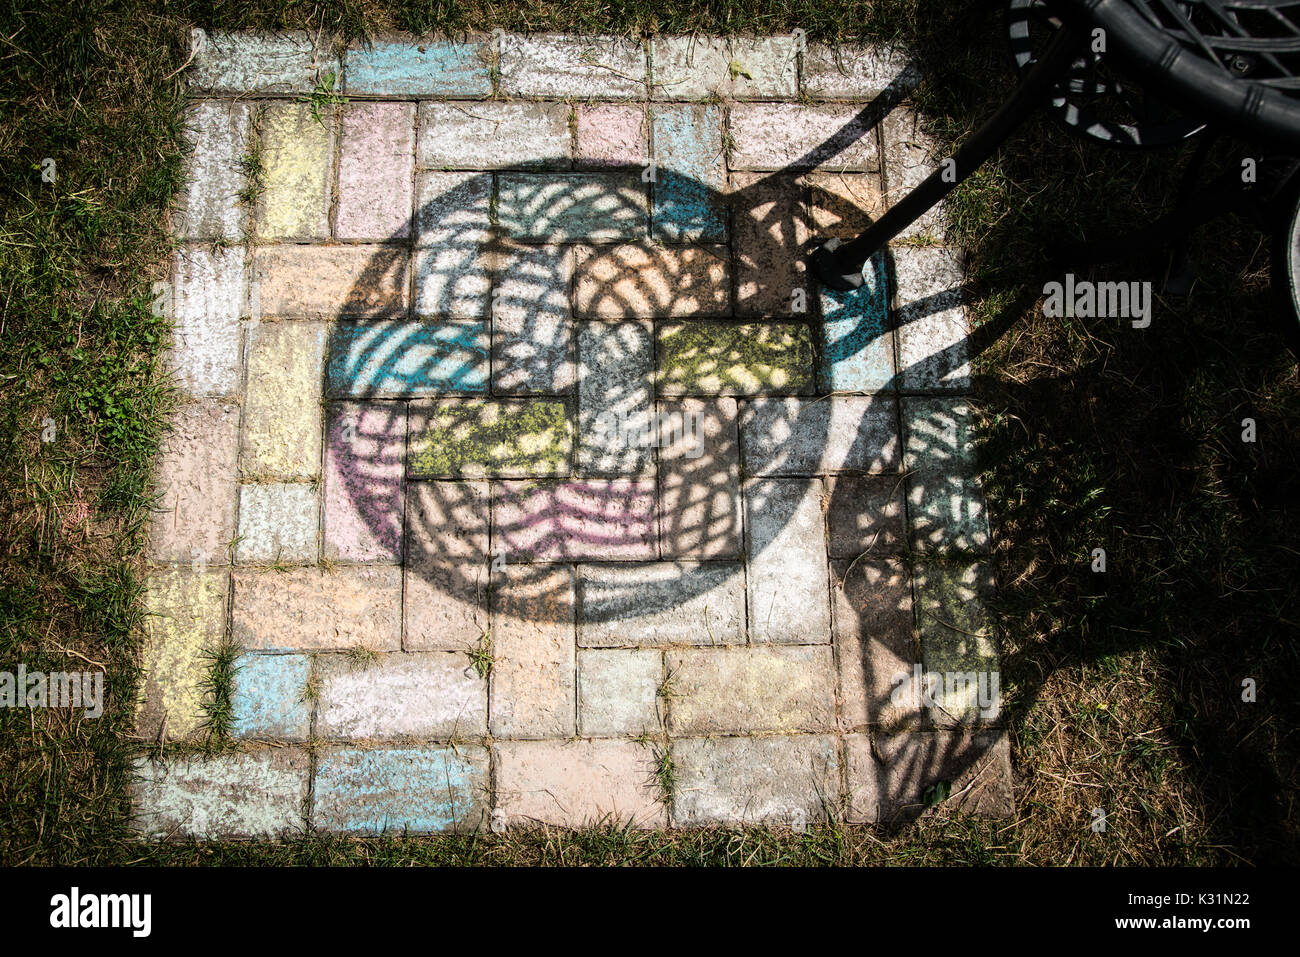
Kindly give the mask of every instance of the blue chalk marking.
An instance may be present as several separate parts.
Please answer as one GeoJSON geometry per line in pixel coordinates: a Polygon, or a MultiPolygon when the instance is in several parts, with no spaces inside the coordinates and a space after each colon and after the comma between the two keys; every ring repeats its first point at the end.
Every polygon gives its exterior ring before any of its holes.
{"type": "Polygon", "coordinates": [[[722,156],[721,124],[722,116],[720,106],[672,107],[659,109],[652,118],[656,165],[652,226],[654,238],[669,241],[725,242],[727,238],[727,216],[720,196],[726,184],[722,156]]]}
{"type": "Polygon", "coordinates": [[[398,96],[418,94],[440,96],[487,96],[492,91],[487,61],[481,56],[484,46],[440,41],[422,43],[376,41],[371,47],[349,50],[345,56],[345,93],[398,96]]]}
{"type": "Polygon", "coordinates": [[[310,730],[311,707],[303,698],[311,667],[308,657],[301,655],[245,654],[237,660],[231,704],[233,713],[232,734],[238,737],[263,737],[305,739],[310,730]]]}
{"type": "Polygon", "coordinates": [[[345,831],[369,834],[407,830],[420,833],[435,832],[476,823],[470,817],[476,803],[475,796],[486,788],[486,755],[478,767],[467,759],[468,753],[483,750],[463,746],[460,754],[450,749],[424,748],[365,749],[345,748],[323,754],[318,761],[315,786],[316,824],[345,831]]]}
{"type": "Polygon", "coordinates": [[[852,391],[870,392],[894,388],[894,350],[889,321],[889,285],[886,253],[879,252],[863,266],[864,282],[860,288],[845,292],[822,289],[821,304],[823,317],[821,365],[819,371],[819,387],[824,391],[852,391]]]}
{"type": "Polygon", "coordinates": [[[330,396],[355,398],[371,396],[404,397],[449,394],[477,394],[486,392],[489,368],[489,339],[485,322],[469,320],[401,321],[340,322],[336,329],[327,366],[326,386],[330,396]]]}

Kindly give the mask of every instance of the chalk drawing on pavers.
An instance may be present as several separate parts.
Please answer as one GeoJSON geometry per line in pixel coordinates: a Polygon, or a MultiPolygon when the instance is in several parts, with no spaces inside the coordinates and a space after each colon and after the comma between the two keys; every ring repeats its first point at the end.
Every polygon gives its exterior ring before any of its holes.
{"type": "MultiPolygon", "coordinates": [[[[511,57],[557,56],[557,83],[594,94],[588,103],[470,101],[492,93],[488,53],[505,41],[415,47],[388,39],[347,51],[349,102],[323,125],[304,126],[292,93],[282,94],[269,135],[305,128],[302,150],[281,143],[282,179],[312,186],[303,210],[280,188],[253,232],[273,240],[252,251],[249,323],[237,317],[247,355],[226,364],[256,384],[234,491],[251,505],[293,493],[302,532],[316,515],[318,569],[250,567],[252,552],[235,555],[231,589],[235,638],[245,651],[237,681],[236,732],[256,751],[260,740],[313,742],[307,824],[325,829],[434,831],[493,822],[581,824],[607,810],[658,825],[748,819],[809,821],[838,786],[799,774],[837,763],[803,751],[807,734],[876,733],[889,689],[877,672],[893,663],[940,662],[942,647],[912,647],[912,567],[898,567],[896,588],[878,587],[890,559],[925,538],[928,582],[978,530],[949,495],[978,496],[972,465],[963,461],[959,483],[939,484],[951,469],[936,443],[902,450],[898,422],[918,440],[913,392],[959,394],[966,381],[927,360],[965,333],[955,273],[941,254],[914,255],[895,288],[892,251],[871,261],[863,289],[843,297],[819,293],[802,261],[828,213],[848,233],[877,215],[889,144],[848,105],[664,103],[658,89],[623,102],[599,80],[605,69],[553,37],[540,46],[510,42],[511,57]],[[762,754],[671,748],[717,795],[695,807],[688,787],[660,800],[650,750],[630,738],[663,731],[665,720],[681,734],[776,734],[762,754]],[[317,370],[299,421],[326,441],[263,437],[281,358],[317,370]],[[386,687],[431,662],[460,699],[367,706],[348,685],[386,687]],[[840,715],[833,686],[861,682],[860,713],[840,715]],[[888,647],[872,645],[882,612],[897,619],[888,647]],[[735,676],[750,676],[753,693],[732,701],[735,676]],[[599,743],[570,747],[574,733],[599,743]]],[[[847,800],[860,819],[880,817],[886,803],[914,800],[896,759],[846,760],[847,800]]],[[[758,89],[742,74],[729,95],[770,99],[758,89]]],[[[746,53],[745,68],[764,83],[780,78],[746,53]]],[[[955,621],[937,590],[926,612],[955,621]]],[[[211,831],[197,818],[178,830],[211,831]]]]}

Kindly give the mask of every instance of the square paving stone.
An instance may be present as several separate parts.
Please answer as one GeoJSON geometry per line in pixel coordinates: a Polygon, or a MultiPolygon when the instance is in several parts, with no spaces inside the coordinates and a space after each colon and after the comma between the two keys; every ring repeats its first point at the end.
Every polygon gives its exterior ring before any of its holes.
{"type": "Polygon", "coordinates": [[[899,475],[840,475],[827,480],[829,500],[827,512],[831,558],[855,559],[867,552],[875,555],[899,551],[905,547],[907,540],[905,526],[903,500],[904,480],[899,475]]]}
{"type": "Polygon", "coordinates": [[[415,567],[446,562],[485,562],[489,555],[489,486],[487,482],[413,481],[409,483],[406,513],[407,541],[406,564],[415,567]]]}
{"type": "Polygon", "coordinates": [[[681,826],[756,824],[798,826],[827,819],[827,808],[836,808],[841,791],[837,740],[833,736],[815,735],[757,737],[693,738],[673,741],[671,753],[676,776],[673,806],[673,824],[681,826]]]}
{"type": "Polygon", "coordinates": [[[498,180],[497,221],[503,235],[521,242],[559,243],[580,241],[611,242],[641,238],[646,235],[648,207],[645,187],[638,175],[621,173],[502,173],[498,180]]]}
{"type": "Polygon", "coordinates": [[[455,749],[425,746],[415,746],[371,749],[343,747],[325,749],[317,759],[312,822],[318,828],[362,834],[470,831],[480,826],[485,815],[489,780],[489,761],[486,748],[459,744],[455,749]]]}
{"type": "Polygon", "coordinates": [[[634,741],[526,741],[498,743],[494,749],[498,785],[497,810],[504,815],[506,826],[545,824],[576,828],[588,825],[662,827],[667,823],[667,811],[659,801],[653,750],[634,741]]]}
{"type": "Polygon", "coordinates": [[[406,652],[476,650],[489,631],[488,600],[489,563],[429,561],[404,568],[404,630],[403,647],[406,652]]]}
{"type": "Polygon", "coordinates": [[[488,43],[404,38],[377,38],[367,44],[355,43],[345,54],[345,92],[354,95],[406,97],[485,97],[491,94],[490,60],[491,52],[488,43]]]}
{"type": "Polygon", "coordinates": [[[236,737],[266,738],[289,741],[304,741],[310,734],[313,707],[307,697],[311,666],[311,657],[303,655],[279,655],[245,654],[237,660],[231,704],[233,716],[231,732],[236,737]]]}
{"type": "Polygon", "coordinates": [[[418,318],[477,319],[490,319],[492,274],[490,257],[475,243],[456,240],[430,248],[417,248],[414,261],[415,313],[418,318]]]}
{"type": "Polygon", "coordinates": [[[493,476],[563,475],[569,473],[572,454],[572,431],[567,404],[556,400],[512,401],[441,400],[433,403],[412,403],[407,468],[411,478],[477,478],[493,476]]]}
{"type": "Polygon", "coordinates": [[[131,790],[136,817],[132,825],[146,837],[158,839],[187,836],[203,840],[249,838],[286,838],[304,831],[303,807],[307,797],[310,768],[309,756],[299,749],[277,749],[266,751],[180,758],[160,762],[140,757],[133,762],[131,790]]]}
{"type": "MultiPolygon", "coordinates": [[[[972,734],[938,731],[873,736],[871,743],[862,735],[847,738],[849,786],[869,775],[875,774],[879,781],[880,821],[905,820],[917,816],[926,806],[927,789],[942,782],[948,783],[952,801],[958,811],[985,817],[1006,817],[1014,814],[1008,741],[1005,735],[990,732],[972,734]]],[[[852,819],[875,820],[864,816],[852,819]]]]}
{"type": "Polygon", "coordinates": [[[621,167],[645,168],[650,158],[647,116],[643,106],[617,103],[595,103],[575,106],[577,139],[577,165],[590,168],[621,167]]]}
{"type": "Polygon", "coordinates": [[[810,173],[804,179],[809,188],[809,210],[812,232],[820,240],[835,238],[847,241],[855,238],[885,213],[885,203],[879,173],[810,173]]]}
{"type": "Polygon", "coordinates": [[[660,563],[584,564],[577,568],[582,614],[578,627],[578,643],[585,647],[649,647],[675,645],[739,644],[745,642],[744,578],[742,566],[737,563],[664,562],[660,563]]]}
{"type": "Polygon", "coordinates": [[[241,486],[239,536],[235,552],[237,563],[257,562],[316,563],[320,522],[320,503],[316,487],[309,484],[273,484],[245,484],[241,486]]]}
{"type": "Polygon", "coordinates": [[[349,561],[396,561],[401,557],[405,443],[407,426],[405,404],[399,402],[331,403],[328,408],[325,470],[323,547],[325,558],[349,561]]]}
{"type": "Polygon", "coordinates": [[[365,662],[356,662],[343,655],[323,655],[318,658],[318,714],[315,734],[324,739],[370,740],[414,738],[462,739],[482,737],[487,729],[487,681],[475,671],[467,654],[456,652],[407,653],[394,651],[365,662]]]}
{"type": "Polygon", "coordinates": [[[479,247],[491,239],[491,204],[493,193],[493,175],[489,173],[420,171],[416,175],[416,200],[417,246],[436,246],[460,251],[466,260],[479,251],[479,247]]]}
{"type": "Polygon", "coordinates": [[[798,393],[811,391],[813,383],[813,350],[808,326],[803,323],[737,323],[697,321],[686,323],[661,323],[658,328],[658,386],[661,395],[746,395],[762,393],[798,393]]]}
{"type": "Polygon", "coordinates": [[[656,651],[644,650],[579,650],[578,655],[578,734],[589,737],[635,737],[645,733],[653,734],[659,732],[658,690],[664,678],[662,654],[656,651]]]}

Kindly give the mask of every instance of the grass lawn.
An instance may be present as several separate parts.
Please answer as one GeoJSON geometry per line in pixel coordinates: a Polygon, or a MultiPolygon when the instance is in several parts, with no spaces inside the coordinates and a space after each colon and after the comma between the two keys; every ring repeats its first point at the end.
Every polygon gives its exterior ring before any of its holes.
{"type": "MultiPolygon", "coordinates": [[[[949,0],[459,0],[305,4],[1,0],[0,14],[0,450],[0,671],[106,669],[111,707],[100,720],[73,722],[65,710],[0,709],[0,863],[245,863],[1190,864],[1298,861],[1300,563],[1300,388],[1296,364],[1268,326],[1268,244],[1246,225],[1221,221],[1196,235],[1199,276],[1190,299],[1158,299],[1150,329],[1114,320],[1044,319],[1041,284],[1060,275],[1043,250],[1052,240],[1141,224],[1171,195],[1188,148],[1149,154],[1106,152],[1036,120],[955,195],[951,210],[971,264],[984,482],[993,519],[1005,704],[1017,779],[1015,819],[993,823],[953,818],[941,804],[916,823],[896,828],[821,826],[804,835],[763,830],[641,834],[611,830],[381,840],[312,839],[280,844],[139,844],[129,833],[126,777],[139,646],[148,467],[172,401],[159,357],[170,331],[150,307],[170,249],[163,215],[184,174],[179,124],[190,29],[301,27],[351,37],[380,30],[785,33],[801,27],[813,39],[901,40],[921,56],[928,78],[916,101],[939,139],[959,140],[1011,89],[1001,2],[962,10],[949,0]],[[1089,554],[1105,547],[1109,571],[1093,574],[1089,554]],[[1093,807],[1107,810],[1105,835],[1090,832],[1093,807]],[[1258,442],[1241,441],[1242,418],[1257,420],[1258,442]],[[1255,678],[1259,700],[1241,701],[1242,679],[1255,678]],[[55,182],[42,181],[43,158],[56,159],[55,182]]],[[[1104,278],[1139,278],[1156,260],[1108,270],[1104,278]]]]}

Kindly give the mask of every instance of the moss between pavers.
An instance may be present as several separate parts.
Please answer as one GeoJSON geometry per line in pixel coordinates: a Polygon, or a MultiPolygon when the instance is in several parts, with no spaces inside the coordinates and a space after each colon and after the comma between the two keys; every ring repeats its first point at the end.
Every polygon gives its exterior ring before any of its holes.
{"type": "Polygon", "coordinates": [[[431,412],[423,433],[413,438],[408,460],[408,473],[413,477],[429,478],[481,474],[567,474],[572,450],[572,431],[565,403],[556,401],[534,401],[514,403],[469,402],[442,405],[431,412]]]}
{"type": "Polygon", "coordinates": [[[803,393],[811,390],[813,382],[813,348],[809,327],[804,323],[761,323],[690,322],[662,327],[659,334],[658,382],[661,394],[710,394],[803,393]]]}

